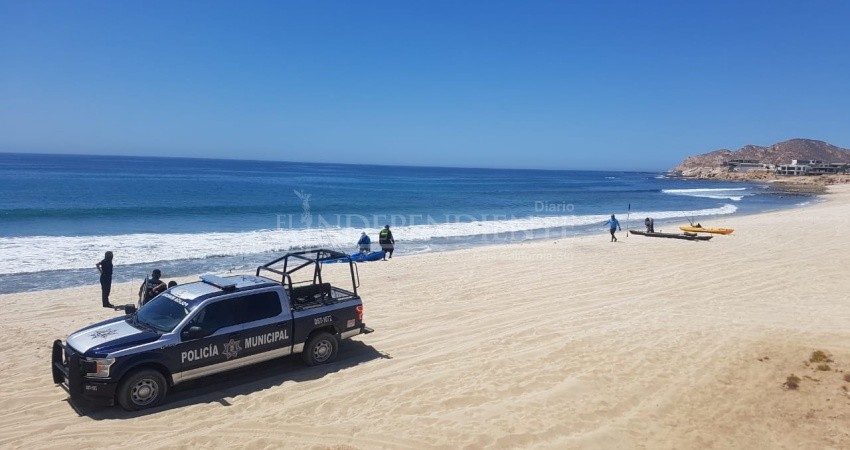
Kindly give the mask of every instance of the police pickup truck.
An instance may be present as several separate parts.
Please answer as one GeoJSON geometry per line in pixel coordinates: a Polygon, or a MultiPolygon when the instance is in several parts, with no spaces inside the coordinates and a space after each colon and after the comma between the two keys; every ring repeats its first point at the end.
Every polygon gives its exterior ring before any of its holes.
{"type": "Polygon", "coordinates": [[[176,286],[162,293],[139,308],[128,306],[126,316],[94,324],[71,334],[64,343],[56,339],[52,349],[52,373],[54,382],[67,389],[72,400],[110,406],[117,402],[128,411],[153,407],[161,403],[170,387],[186,381],[299,352],[307,365],[326,364],[335,358],[340,340],[374,331],[364,325],[362,301],[357,293],[356,265],[343,253],[322,249],[290,253],[258,268],[255,275],[218,276],[202,276],[200,281],[176,286]],[[352,286],[351,292],[322,281],[322,265],[330,261],[348,263],[352,286]],[[291,276],[296,272],[309,275],[309,280],[293,283],[291,276]],[[279,280],[260,275],[266,273],[276,276],[279,280]]]}

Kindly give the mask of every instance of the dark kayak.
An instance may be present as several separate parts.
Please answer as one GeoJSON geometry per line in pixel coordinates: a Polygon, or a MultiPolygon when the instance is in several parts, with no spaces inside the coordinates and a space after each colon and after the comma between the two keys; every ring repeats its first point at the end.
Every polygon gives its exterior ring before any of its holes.
{"type": "Polygon", "coordinates": [[[664,233],[656,232],[650,233],[643,231],[633,230],[629,230],[630,234],[640,235],[648,237],[670,238],[674,239],[693,240],[705,241],[709,240],[714,236],[703,236],[688,234],[684,234],[664,233]]]}
{"type": "MultiPolygon", "coordinates": [[[[384,251],[377,251],[366,254],[362,253],[355,253],[350,256],[351,261],[358,262],[365,262],[383,260],[385,253],[384,251]]],[[[348,262],[349,258],[337,258],[339,259],[326,260],[322,262],[326,264],[329,263],[348,262]]]]}

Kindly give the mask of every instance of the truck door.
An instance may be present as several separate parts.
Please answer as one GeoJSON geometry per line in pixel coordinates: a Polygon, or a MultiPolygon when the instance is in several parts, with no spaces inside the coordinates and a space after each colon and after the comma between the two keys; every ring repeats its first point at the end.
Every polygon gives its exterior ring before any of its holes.
{"type": "Polygon", "coordinates": [[[183,381],[207,375],[228,369],[236,366],[236,360],[240,355],[243,326],[238,319],[238,303],[239,297],[232,297],[211,302],[201,308],[180,331],[180,342],[176,347],[175,355],[179,368],[179,375],[174,375],[175,381],[183,381]]]}
{"type": "Polygon", "coordinates": [[[254,362],[270,359],[290,354],[292,347],[292,318],[291,311],[284,298],[281,298],[279,289],[247,295],[239,300],[240,321],[244,324],[242,345],[244,352],[244,357],[254,362]]]}

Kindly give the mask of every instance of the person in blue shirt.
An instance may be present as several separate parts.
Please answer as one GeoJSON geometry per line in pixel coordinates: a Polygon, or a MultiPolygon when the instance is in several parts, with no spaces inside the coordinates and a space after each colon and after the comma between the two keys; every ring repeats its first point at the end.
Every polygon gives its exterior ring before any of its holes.
{"type": "Polygon", "coordinates": [[[620,225],[618,220],[616,219],[614,214],[612,214],[610,219],[605,222],[605,224],[609,225],[610,229],[611,238],[611,242],[616,242],[617,240],[615,235],[615,231],[619,230],[621,231],[620,225]]]}
{"type": "Polygon", "coordinates": [[[357,243],[359,248],[359,253],[370,253],[370,245],[371,241],[368,235],[363,231],[360,238],[357,243]]]}

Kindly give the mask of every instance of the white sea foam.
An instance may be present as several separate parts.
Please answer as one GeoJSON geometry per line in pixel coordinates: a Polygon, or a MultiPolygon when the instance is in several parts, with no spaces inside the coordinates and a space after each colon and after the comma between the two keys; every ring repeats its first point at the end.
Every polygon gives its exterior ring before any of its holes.
{"type": "Polygon", "coordinates": [[[690,193],[695,192],[711,192],[734,191],[744,191],[748,189],[745,187],[741,187],[737,188],[711,188],[689,189],[665,189],[661,191],[665,193],[678,194],[690,193]]]}
{"type": "Polygon", "coordinates": [[[741,187],[743,188],[712,188],[690,189],[665,189],[661,191],[666,194],[687,196],[723,200],[741,201],[743,197],[751,194],[743,192],[749,188],[741,187]]]}
{"type": "MultiPolygon", "coordinates": [[[[0,270],[0,275],[55,270],[92,268],[107,249],[115,252],[116,264],[124,265],[150,263],[162,261],[197,259],[221,256],[236,256],[311,247],[322,246],[353,252],[361,228],[312,228],[304,229],[263,230],[244,232],[186,233],[164,234],[131,234],[107,236],[78,236],[74,237],[44,236],[0,238],[0,260],[5,261],[0,270]]],[[[398,226],[393,228],[394,234],[400,245],[419,252],[429,251],[431,240],[445,238],[476,238],[479,242],[489,236],[507,233],[527,233],[533,230],[554,229],[573,229],[603,223],[608,215],[563,215],[536,217],[398,226]]],[[[650,216],[656,219],[733,214],[738,209],[735,205],[727,204],[720,207],[693,211],[630,211],[637,218],[650,216]]]]}

